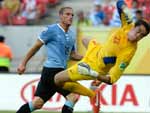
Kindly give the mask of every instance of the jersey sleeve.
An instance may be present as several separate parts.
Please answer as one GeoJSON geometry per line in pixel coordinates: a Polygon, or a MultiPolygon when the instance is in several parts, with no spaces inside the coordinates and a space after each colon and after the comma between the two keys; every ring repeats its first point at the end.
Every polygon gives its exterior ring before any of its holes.
{"type": "Polygon", "coordinates": [[[109,72],[111,79],[111,83],[114,83],[120,78],[124,71],[126,69],[130,62],[133,56],[134,56],[135,50],[130,50],[132,51],[128,51],[122,54],[120,54],[116,61],[116,64],[111,68],[109,72]]]}
{"type": "Polygon", "coordinates": [[[52,36],[52,31],[51,30],[48,26],[43,29],[43,30],[40,34],[38,38],[40,39],[38,40],[41,40],[45,45],[49,40],[50,42],[50,38],[52,38],[51,34],[52,36]]]}
{"type": "Polygon", "coordinates": [[[125,4],[124,0],[118,0],[116,5],[117,7],[117,8],[120,18],[122,26],[123,27],[125,25],[133,23],[132,22],[132,20],[129,9],[128,9],[126,4],[125,4]],[[124,7],[124,8],[123,9],[123,7],[124,7]]]}

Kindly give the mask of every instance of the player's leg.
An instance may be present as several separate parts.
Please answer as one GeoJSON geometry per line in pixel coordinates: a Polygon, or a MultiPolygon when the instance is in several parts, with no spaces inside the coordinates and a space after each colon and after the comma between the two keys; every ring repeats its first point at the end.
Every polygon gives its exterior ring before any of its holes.
{"type": "MultiPolygon", "coordinates": [[[[46,89],[44,85],[43,84],[42,80],[39,81],[41,82],[39,82],[35,93],[35,97],[34,97],[33,101],[27,103],[21,106],[17,112],[15,113],[30,113],[37,109],[43,108],[42,107],[46,101],[48,99],[44,99],[46,98],[41,95],[42,94],[47,94],[45,89],[46,89]]],[[[51,92],[54,94],[56,91],[51,92]]]]}
{"type": "Polygon", "coordinates": [[[81,94],[79,95],[87,96],[91,98],[93,98],[95,96],[95,92],[88,88],[87,88],[80,84],[76,82],[65,82],[63,88],[64,89],[68,90],[74,93],[81,94]]]}
{"type": "MultiPolygon", "coordinates": [[[[59,68],[53,69],[55,68],[48,68],[47,73],[44,73],[44,76],[47,75],[45,78],[45,82],[46,88],[42,88],[46,90],[46,92],[41,93],[43,94],[44,102],[45,102],[51,98],[56,92],[58,92],[63,95],[65,96],[69,94],[70,94],[70,92],[66,90],[64,90],[61,88],[56,86],[54,80],[54,78],[56,74],[57,73],[64,70],[64,69],[59,68]]],[[[71,99],[71,97],[66,98],[66,101],[62,109],[62,113],[73,113],[73,107],[75,106],[73,106],[76,102],[77,101],[77,97],[73,97],[73,95],[71,99]],[[72,103],[72,107],[71,105],[72,103]]]]}
{"type": "Polygon", "coordinates": [[[67,96],[66,97],[66,101],[62,109],[62,113],[73,113],[73,110],[74,106],[78,100],[79,99],[79,95],[77,94],[72,93],[67,96]]]}
{"type": "MultiPolygon", "coordinates": [[[[62,109],[62,113],[69,113],[65,110],[68,110],[66,109],[73,110],[71,109],[66,106],[71,106],[71,108],[73,107],[78,100],[80,96],[80,95],[73,93],[72,93],[67,96],[66,97],[67,100],[66,101],[62,109]]],[[[88,45],[91,39],[85,38],[83,38],[82,41],[82,43],[87,50],[88,46],[88,45]]]]}
{"type": "Polygon", "coordinates": [[[31,111],[29,105],[31,104],[27,103],[23,105],[17,110],[17,112],[15,113],[31,113],[31,111]]]}
{"type": "Polygon", "coordinates": [[[80,84],[76,82],[72,82],[74,81],[81,80],[93,79],[90,77],[88,77],[83,75],[79,75],[78,71],[77,70],[77,65],[76,65],[71,68],[69,68],[69,69],[56,74],[55,79],[56,86],[57,85],[61,87],[64,87],[62,88],[71,92],[86,96],[93,97],[95,96],[95,92],[94,92],[90,89],[87,88],[80,84]],[[69,71],[69,75],[68,73],[69,71]]]}
{"type": "Polygon", "coordinates": [[[73,111],[74,106],[78,100],[79,99],[79,95],[78,94],[70,93],[70,91],[62,89],[61,87],[56,86],[56,88],[57,92],[63,95],[66,99],[66,101],[63,107],[62,108],[62,113],[72,113],[73,111]]]}
{"type": "Polygon", "coordinates": [[[62,69],[58,69],[56,70],[49,68],[43,68],[42,75],[39,83],[38,84],[36,91],[34,96],[35,96],[32,102],[29,102],[20,107],[18,111],[16,112],[19,113],[30,113],[35,110],[38,109],[42,108],[42,107],[47,100],[49,100],[49,98],[50,98],[56,93],[56,89],[53,81],[54,81],[54,75],[58,72],[62,71],[62,69]]]}
{"type": "MultiPolygon", "coordinates": [[[[83,75],[83,73],[82,75],[79,73],[80,69],[79,71],[80,67],[78,70],[78,64],[76,64],[74,65],[68,69],[66,70],[68,71],[63,71],[59,73],[55,76],[55,81],[56,85],[63,87],[63,88],[72,92],[77,93],[81,95],[85,95],[91,97],[94,95],[96,94],[91,90],[86,88],[80,84],[79,84],[74,81],[83,80],[90,80],[95,79],[95,77],[83,75]]],[[[88,49],[85,56],[87,56],[83,58],[81,62],[89,62],[91,61],[87,59],[91,57],[91,52],[94,48],[98,46],[98,50],[99,50],[99,46],[97,44],[94,40],[91,40],[89,43],[88,41],[86,42],[90,44],[88,44],[88,49]]],[[[80,70],[83,72],[82,70],[86,69],[85,70],[85,73],[88,69],[87,68],[83,68],[81,67],[83,66],[79,66],[83,69],[80,70]]],[[[92,66],[92,63],[91,64],[92,67],[94,65],[95,67],[95,62],[92,66]]],[[[92,73],[95,71],[90,71],[90,73],[92,73]]]]}
{"type": "MultiPolygon", "coordinates": [[[[27,103],[21,106],[17,112],[15,113],[30,113],[37,109],[39,109],[43,106],[45,102],[44,101],[41,97],[37,96],[35,96],[33,100],[33,101],[27,103]]],[[[40,83],[39,82],[39,84],[40,84],[40,83]]],[[[38,87],[38,89],[39,89],[39,88],[38,87]]]]}

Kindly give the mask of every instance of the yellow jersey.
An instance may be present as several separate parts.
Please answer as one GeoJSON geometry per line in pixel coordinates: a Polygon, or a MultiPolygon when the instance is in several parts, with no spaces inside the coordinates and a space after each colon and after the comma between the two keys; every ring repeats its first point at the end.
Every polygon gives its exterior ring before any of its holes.
{"type": "Polygon", "coordinates": [[[98,58],[97,62],[98,68],[97,66],[97,71],[101,74],[105,74],[109,73],[111,78],[111,83],[113,83],[117,81],[120,77],[125,69],[129,64],[131,60],[134,55],[137,48],[137,43],[130,42],[127,37],[127,34],[134,26],[131,19],[121,10],[122,5],[124,5],[124,1],[123,0],[119,0],[117,3],[118,13],[119,11],[120,17],[122,24],[121,28],[120,28],[111,34],[108,39],[101,47],[99,51],[93,60],[98,58]]]}
{"type": "MultiPolygon", "coordinates": [[[[121,28],[118,29],[110,35],[108,39],[104,44],[100,44],[95,41],[96,40],[91,40],[88,46],[88,48],[85,57],[80,61],[86,63],[94,70],[98,72],[99,72],[100,75],[104,75],[109,74],[111,78],[111,83],[114,83],[119,79],[123,72],[129,64],[131,60],[134,55],[137,48],[137,43],[130,42],[127,37],[128,32],[134,27],[133,23],[132,22],[128,17],[121,9],[121,8],[124,3],[124,1],[122,0],[118,0],[117,5],[118,10],[122,24],[121,28]]],[[[76,65],[72,67],[68,70],[70,77],[73,81],[79,80],[82,80],[93,79],[92,77],[80,75],[77,71],[77,65],[76,65]]]]}

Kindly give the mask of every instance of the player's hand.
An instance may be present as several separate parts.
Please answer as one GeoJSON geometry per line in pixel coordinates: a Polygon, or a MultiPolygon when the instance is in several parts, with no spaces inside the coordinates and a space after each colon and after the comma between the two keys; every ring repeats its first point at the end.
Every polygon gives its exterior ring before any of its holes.
{"type": "Polygon", "coordinates": [[[98,80],[94,80],[91,82],[91,86],[99,86],[102,82],[98,80]]]}
{"type": "Polygon", "coordinates": [[[126,17],[127,15],[129,19],[132,20],[132,16],[131,11],[127,6],[125,6],[122,8],[124,13],[125,13],[126,17]]]}
{"type": "Polygon", "coordinates": [[[89,65],[83,62],[82,62],[78,64],[78,71],[81,75],[85,75],[93,77],[98,77],[99,73],[95,71],[92,69],[91,68],[89,65]]]}
{"type": "Polygon", "coordinates": [[[26,66],[22,64],[20,64],[17,69],[17,73],[20,75],[24,73],[26,69],[26,66]]]}
{"type": "Polygon", "coordinates": [[[102,82],[98,80],[94,80],[91,82],[90,89],[94,90],[98,89],[99,86],[102,82]]]}

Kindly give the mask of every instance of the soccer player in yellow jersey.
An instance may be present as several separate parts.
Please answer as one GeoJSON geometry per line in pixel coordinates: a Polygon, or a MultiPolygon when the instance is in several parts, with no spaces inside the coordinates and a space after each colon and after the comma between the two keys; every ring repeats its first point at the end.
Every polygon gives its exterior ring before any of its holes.
{"type": "Polygon", "coordinates": [[[78,83],[77,81],[82,80],[94,80],[96,79],[100,81],[108,84],[112,84],[116,82],[121,76],[123,72],[129,64],[136,51],[138,41],[142,39],[144,37],[149,34],[150,28],[148,24],[148,23],[143,20],[139,20],[135,23],[132,23],[130,16],[128,16],[129,11],[128,10],[124,1],[122,0],[118,0],[117,3],[117,8],[120,15],[120,17],[122,24],[121,28],[120,28],[111,34],[108,40],[104,44],[100,44],[93,40],[84,39],[83,41],[85,45],[89,44],[88,45],[87,51],[84,58],[78,63],[74,65],[66,70],[59,73],[55,76],[55,81],[56,85],[57,85],[64,88],[65,89],[78,94],[91,97],[94,97],[95,95],[94,91],[91,90],[78,83]]]}

